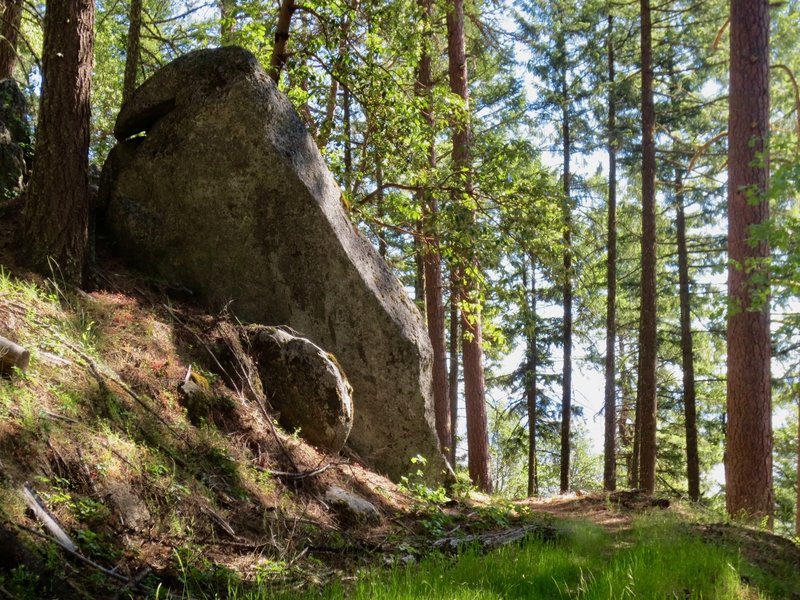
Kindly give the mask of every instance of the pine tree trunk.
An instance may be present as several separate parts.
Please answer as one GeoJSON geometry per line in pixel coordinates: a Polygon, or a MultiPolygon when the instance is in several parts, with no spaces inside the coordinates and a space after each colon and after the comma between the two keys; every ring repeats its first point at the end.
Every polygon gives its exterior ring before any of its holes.
{"type": "Polygon", "coordinates": [[[536,281],[535,262],[531,256],[530,265],[530,281],[528,282],[527,271],[528,265],[523,263],[523,284],[528,304],[527,317],[529,322],[526,326],[526,358],[525,391],[527,407],[529,428],[528,461],[528,474],[527,493],[528,497],[538,496],[538,469],[536,453],[537,445],[537,340],[536,320],[537,316],[536,295],[536,281]]]}
{"type": "Polygon", "coordinates": [[[639,377],[637,393],[637,419],[640,423],[639,434],[639,485],[649,494],[655,491],[657,407],[656,386],[657,351],[656,224],[655,167],[655,114],[653,92],[652,38],[650,0],[641,0],[642,114],[642,195],[641,294],[639,345],[639,377]]]}
{"type": "Polygon", "coordinates": [[[687,475],[689,496],[691,500],[697,502],[700,497],[700,484],[699,461],[696,419],[696,398],[692,331],[688,263],[688,255],[684,203],[683,183],[680,170],[676,174],[676,219],[678,255],[681,345],[683,380],[685,428],[687,460],[687,475]]]}
{"type": "MultiPolygon", "coordinates": [[[[620,448],[627,450],[625,454],[626,477],[627,487],[635,490],[638,486],[638,452],[636,439],[636,411],[635,392],[630,384],[629,372],[618,369],[620,395],[621,399],[618,426],[620,448]],[[632,426],[628,424],[633,414],[632,426]]],[[[618,349],[617,356],[623,361],[626,355],[625,337],[617,335],[618,349]]]]}
{"type": "MultiPolygon", "coordinates": [[[[375,158],[375,162],[376,166],[375,170],[376,196],[376,206],[378,214],[382,216],[384,205],[385,197],[383,185],[383,173],[381,159],[380,155],[376,151],[375,158]]],[[[386,261],[388,250],[385,235],[381,235],[379,239],[378,248],[378,254],[386,261]]],[[[414,243],[418,244],[418,239],[415,236],[414,243]]]]}
{"type": "MultiPolygon", "coordinates": [[[[425,295],[425,308],[429,335],[433,351],[433,366],[432,370],[435,422],[441,448],[446,456],[450,456],[452,440],[449,389],[448,391],[447,356],[445,333],[445,312],[443,298],[442,262],[436,225],[439,208],[436,197],[429,191],[424,190],[420,193],[423,210],[423,225],[422,229],[426,239],[422,245],[422,260],[424,267],[425,295]]],[[[435,142],[435,126],[431,96],[433,81],[430,52],[423,39],[423,49],[420,58],[416,89],[417,95],[425,98],[425,105],[421,112],[427,131],[427,166],[432,173],[437,165],[435,142]]],[[[427,30],[432,25],[432,0],[417,0],[424,17],[427,30]]]]}
{"type": "MultiPolygon", "coordinates": [[[[482,350],[482,335],[480,311],[464,309],[461,317],[465,404],[467,421],[468,467],[472,482],[482,491],[491,492],[490,464],[482,350]]],[[[454,0],[448,7],[447,17],[449,81],[451,92],[463,100],[466,118],[455,123],[453,129],[453,167],[457,182],[463,186],[463,192],[470,198],[473,194],[471,174],[469,100],[467,68],[464,29],[464,0],[454,0]]],[[[466,280],[466,269],[459,270],[459,281],[463,306],[475,305],[478,297],[477,283],[466,280]]],[[[471,211],[469,220],[474,223],[475,213],[471,211]]],[[[467,261],[475,263],[472,257],[467,261]]]]}
{"type": "Polygon", "coordinates": [[[616,193],[617,189],[616,172],[617,165],[616,132],[616,104],[614,87],[615,79],[615,61],[613,39],[613,16],[609,14],[608,19],[608,79],[609,83],[608,104],[608,151],[609,164],[607,234],[607,290],[604,413],[605,436],[604,441],[604,490],[613,492],[616,488],[616,388],[615,384],[616,374],[615,356],[616,338],[616,280],[617,258],[616,215],[616,193]]]}
{"type": "MultiPolygon", "coordinates": [[[[638,392],[638,383],[636,393],[633,399],[634,417],[633,422],[633,436],[628,479],[630,489],[639,489],[640,485],[640,467],[641,427],[641,415],[640,400],[638,392]]],[[[637,377],[642,368],[639,367],[641,358],[637,359],[637,377]]]]}
{"type": "MultiPolygon", "coordinates": [[[[445,314],[443,300],[441,262],[441,257],[438,248],[435,246],[424,253],[425,275],[426,310],[429,335],[433,350],[433,386],[435,419],[437,432],[443,452],[449,456],[452,442],[451,421],[451,409],[449,396],[445,331],[445,314]]],[[[437,209],[435,203],[431,203],[431,213],[437,209]]]]}
{"type": "Polygon", "coordinates": [[[795,488],[796,492],[796,505],[795,522],[796,537],[800,539],[800,384],[796,384],[795,389],[795,393],[797,397],[798,416],[797,431],[797,451],[796,474],[796,484],[795,488]]]}
{"type": "Polygon", "coordinates": [[[343,108],[343,132],[344,136],[343,163],[344,170],[343,175],[345,192],[350,196],[352,193],[353,169],[352,150],[351,109],[351,100],[350,91],[347,86],[343,86],[342,98],[343,108]]]}
{"type": "Polygon", "coordinates": [[[767,242],[751,245],[748,240],[751,226],[764,222],[769,218],[767,141],[769,126],[769,9],[767,0],[732,0],[730,27],[730,74],[728,147],[728,279],[729,311],[727,327],[727,348],[728,352],[727,395],[726,502],[730,516],[758,520],[773,513],[770,347],[770,319],[766,269],[762,262],[770,255],[767,242]]]}
{"type": "Polygon", "coordinates": [[[2,18],[2,24],[0,27],[0,41],[0,80],[13,78],[14,74],[14,69],[17,62],[17,46],[23,8],[23,0],[6,0],[2,18]]]}
{"type": "Polygon", "coordinates": [[[88,216],[88,163],[90,100],[94,16],[95,12],[94,0],[49,0],[45,14],[42,75],[43,80],[34,164],[24,216],[25,247],[28,257],[36,268],[49,274],[52,267],[67,282],[82,284],[87,256],[88,216]]]}
{"type": "Polygon", "coordinates": [[[285,65],[288,58],[287,47],[290,35],[290,29],[292,16],[296,8],[294,0],[281,0],[274,40],[274,44],[270,62],[269,74],[273,81],[277,84],[279,80],[281,71],[285,65]]]}
{"type": "Polygon", "coordinates": [[[449,306],[450,306],[449,325],[449,379],[448,384],[450,405],[451,429],[451,446],[450,462],[454,469],[456,468],[457,460],[458,422],[459,368],[459,323],[458,296],[454,277],[451,272],[451,288],[449,306]]]}
{"type": "Polygon", "coordinates": [[[573,308],[572,271],[572,249],[571,244],[572,214],[570,186],[571,182],[570,164],[571,154],[571,138],[569,104],[566,68],[561,71],[562,83],[562,138],[563,184],[564,203],[563,208],[564,229],[563,240],[564,244],[563,265],[563,359],[562,382],[561,438],[560,453],[560,493],[568,492],[570,485],[570,450],[572,399],[572,348],[573,308]]]}
{"type": "MultiPolygon", "coordinates": [[[[320,126],[320,132],[317,142],[320,149],[326,147],[328,143],[335,124],[335,111],[340,79],[346,81],[344,72],[346,64],[346,60],[349,50],[348,45],[348,41],[351,24],[351,19],[348,17],[343,19],[340,28],[340,36],[338,53],[334,62],[330,77],[330,86],[325,108],[325,116],[320,126]]],[[[416,296],[418,300],[422,296],[416,296]]]]}
{"type": "MultiPolygon", "coordinates": [[[[467,425],[468,469],[471,481],[481,491],[488,493],[492,491],[492,482],[490,474],[490,460],[488,438],[488,422],[486,408],[484,372],[482,358],[482,329],[479,315],[469,315],[462,310],[461,326],[462,330],[462,342],[465,406],[467,425]]],[[[464,301],[468,303],[474,300],[470,297],[465,297],[464,301]]]]}
{"type": "Polygon", "coordinates": [[[131,0],[129,15],[129,27],[126,45],[126,57],[122,100],[124,105],[130,98],[136,87],[136,82],[140,56],[141,23],[142,15],[142,0],[131,0]]]}

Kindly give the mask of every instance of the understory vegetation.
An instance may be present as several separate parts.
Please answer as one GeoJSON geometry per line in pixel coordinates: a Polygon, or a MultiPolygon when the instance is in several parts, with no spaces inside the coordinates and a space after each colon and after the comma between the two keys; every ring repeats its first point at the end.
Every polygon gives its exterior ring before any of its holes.
{"type": "MultiPolygon", "coordinates": [[[[334,584],[321,591],[280,591],[269,588],[254,592],[240,592],[233,588],[226,591],[231,598],[251,599],[282,598],[319,598],[365,600],[493,600],[543,598],[605,599],[640,598],[710,598],[721,600],[768,598],[793,598],[800,587],[800,574],[797,570],[797,551],[771,555],[772,548],[765,544],[753,544],[744,551],[723,534],[729,526],[693,524],[682,519],[658,514],[643,514],[635,519],[630,529],[611,533],[595,523],[569,520],[549,520],[556,534],[546,539],[534,534],[521,544],[506,546],[487,555],[474,546],[455,556],[435,554],[414,565],[365,572],[347,582],[334,584]]],[[[199,591],[201,587],[189,577],[187,583],[199,591]]]]}
{"type": "Polygon", "coordinates": [[[3,593],[13,598],[161,598],[261,600],[267,598],[418,598],[441,599],[528,598],[790,598],[800,587],[800,550],[791,540],[721,522],[724,514],[634,492],[584,494],[555,501],[533,499],[514,501],[475,493],[464,473],[450,490],[430,489],[411,471],[399,486],[362,468],[354,459],[325,455],[306,445],[298,435],[270,428],[259,406],[238,396],[213,369],[207,332],[213,319],[165,298],[156,283],[134,278],[122,269],[107,269],[109,291],[84,294],[51,280],[0,274],[0,314],[13,336],[33,351],[29,369],[0,380],[0,456],[3,533],[31,548],[24,562],[0,576],[3,593]],[[332,483],[356,490],[379,508],[381,524],[347,523],[320,500],[321,491],[332,483]],[[75,544],[74,552],[66,551],[26,508],[22,487],[30,487],[75,544]],[[177,390],[189,364],[207,393],[203,403],[189,402],[177,390]]]}

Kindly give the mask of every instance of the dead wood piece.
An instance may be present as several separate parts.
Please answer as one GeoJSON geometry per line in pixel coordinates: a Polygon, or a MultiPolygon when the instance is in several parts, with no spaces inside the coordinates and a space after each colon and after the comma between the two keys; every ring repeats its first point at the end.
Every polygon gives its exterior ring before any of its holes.
{"type": "Polygon", "coordinates": [[[31,510],[56,540],[61,547],[72,553],[76,552],[77,548],[70,538],[61,526],[56,518],[46,507],[37,494],[30,485],[26,483],[23,487],[23,493],[26,503],[31,510]]]}
{"type": "Polygon", "coordinates": [[[467,547],[477,547],[480,551],[485,552],[510,544],[520,542],[531,536],[549,540],[555,538],[558,532],[553,526],[538,524],[533,524],[505,530],[472,535],[448,537],[433,542],[433,548],[446,552],[455,553],[467,547]]]}
{"type": "Polygon", "coordinates": [[[37,358],[41,359],[42,361],[52,365],[60,367],[69,366],[74,363],[70,360],[52,353],[43,351],[39,351],[37,354],[37,358]]]}
{"type": "Polygon", "coordinates": [[[201,506],[200,510],[207,515],[229,536],[235,541],[239,541],[239,537],[235,532],[230,524],[220,515],[215,511],[209,507],[201,506]]]}
{"type": "Polygon", "coordinates": [[[30,352],[7,338],[0,336],[0,374],[10,374],[15,367],[23,372],[27,369],[30,359],[30,352]]]}

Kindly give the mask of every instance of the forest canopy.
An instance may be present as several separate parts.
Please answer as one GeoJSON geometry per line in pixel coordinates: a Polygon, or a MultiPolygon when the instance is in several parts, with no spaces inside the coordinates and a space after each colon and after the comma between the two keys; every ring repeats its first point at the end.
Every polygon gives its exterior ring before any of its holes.
{"type": "Polygon", "coordinates": [[[341,187],[348,214],[397,274],[425,317],[433,349],[435,419],[441,449],[481,489],[508,496],[550,494],[588,488],[636,488],[680,494],[742,517],[774,519],[776,530],[800,534],[798,511],[798,412],[800,408],[800,104],[797,0],[769,5],[766,1],[641,3],[464,0],[310,1],[217,0],[2,0],[0,78],[16,78],[26,96],[33,142],[27,145],[26,247],[41,267],[54,255],[74,281],[85,281],[89,264],[89,186],[113,145],[115,116],[138,84],[175,58],[196,49],[236,44],[252,52],[296,108],[341,187]],[[66,241],[46,234],[48,214],[76,224],[66,241]],[[71,71],[57,57],[62,40],[74,40],[71,71]],[[59,94],[80,100],[68,111],[59,94]],[[55,164],[62,180],[51,180],[55,164]]]}

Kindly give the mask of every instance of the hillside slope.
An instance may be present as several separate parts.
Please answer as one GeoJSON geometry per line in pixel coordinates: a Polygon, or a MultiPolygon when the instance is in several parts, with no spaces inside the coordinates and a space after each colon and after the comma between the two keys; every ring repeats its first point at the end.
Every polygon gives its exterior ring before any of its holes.
{"type": "MultiPolygon", "coordinates": [[[[230,590],[277,589],[287,598],[334,580],[351,580],[360,567],[414,563],[435,548],[449,550],[467,542],[487,548],[526,536],[551,541],[557,533],[552,516],[591,519],[617,536],[630,527],[633,515],[650,510],[662,511],[670,503],[626,493],[511,503],[468,494],[455,501],[416,482],[412,473],[402,488],[363,467],[352,451],[330,456],[306,444],[298,433],[282,431],[265,397],[232,386],[216,355],[215,326],[231,317],[202,314],[185,299],[186,291],[136,276],[107,256],[101,258],[96,290],[88,293],[61,285],[57,273],[48,280],[16,268],[4,246],[0,251],[0,334],[32,352],[29,369],[0,377],[0,596],[22,598],[232,597],[230,590]],[[380,514],[375,521],[339,510],[325,495],[336,486],[371,502],[380,514]],[[59,533],[43,523],[46,511],[76,548],[67,551],[53,538],[59,533]],[[187,395],[180,389],[188,377],[202,393],[187,395]],[[29,508],[38,503],[38,516],[29,508]]],[[[727,526],[691,526],[699,537],[740,549],[755,561],[779,553],[800,570],[800,551],[788,540],[727,526]]]]}

